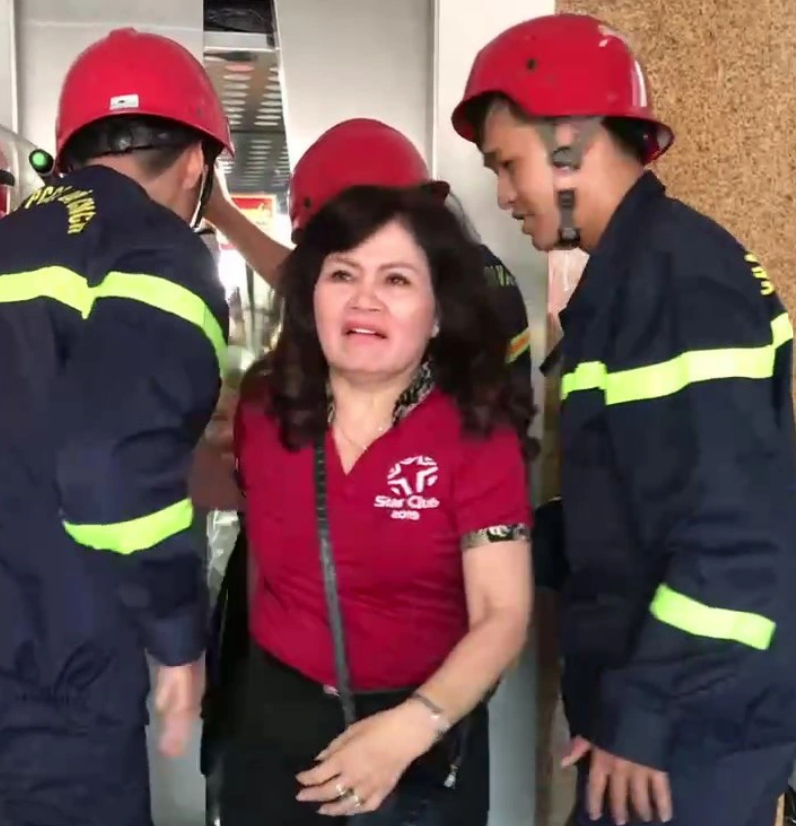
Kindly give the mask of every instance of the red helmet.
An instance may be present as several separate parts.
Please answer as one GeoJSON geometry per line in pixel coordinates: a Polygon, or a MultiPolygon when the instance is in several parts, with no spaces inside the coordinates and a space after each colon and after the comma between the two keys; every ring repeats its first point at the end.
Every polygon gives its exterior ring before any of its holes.
{"type": "Polygon", "coordinates": [[[449,187],[447,183],[432,180],[427,166],[422,157],[410,140],[397,130],[378,120],[359,118],[341,122],[328,130],[316,140],[297,162],[290,181],[289,206],[294,238],[322,205],[350,186],[369,185],[406,188],[428,185],[443,199],[448,195],[449,187]]]}
{"type": "Polygon", "coordinates": [[[56,128],[56,165],[60,166],[63,149],[77,131],[92,123],[110,116],[125,115],[157,116],[191,127],[216,141],[233,154],[233,147],[229,125],[221,103],[205,70],[189,51],[173,40],[157,35],[126,28],[115,30],[83,51],[69,69],[61,91],[56,128]]]}
{"type": "Polygon", "coordinates": [[[523,22],[503,32],[484,47],[476,57],[467,81],[463,98],[454,111],[452,118],[454,128],[465,139],[475,142],[477,132],[469,118],[469,104],[481,96],[498,93],[506,96],[530,116],[538,118],[589,117],[620,117],[648,122],[654,127],[649,137],[644,162],[649,163],[664,153],[672,144],[674,137],[672,130],[654,117],[645,74],[622,36],[599,20],[587,15],[573,14],[554,14],[523,22]]]}

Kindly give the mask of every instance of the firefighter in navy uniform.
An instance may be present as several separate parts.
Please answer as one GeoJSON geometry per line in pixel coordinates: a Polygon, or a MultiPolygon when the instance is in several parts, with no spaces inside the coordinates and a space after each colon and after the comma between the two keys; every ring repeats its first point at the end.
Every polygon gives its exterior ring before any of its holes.
{"type": "MultiPolygon", "coordinates": [[[[511,366],[510,376],[521,394],[528,394],[532,399],[532,362],[527,311],[523,296],[515,277],[495,254],[486,245],[479,241],[484,267],[484,273],[488,282],[493,288],[492,293],[500,319],[507,336],[507,360],[511,366]]],[[[535,458],[538,446],[535,439],[528,437],[526,444],[529,458],[535,458]]],[[[531,424],[530,418],[526,424],[526,433],[531,424]]]]}
{"type": "Polygon", "coordinates": [[[672,145],[673,133],[653,115],[642,69],[621,36],[592,16],[563,14],[537,18],[505,31],[478,53],[452,123],[462,137],[477,144],[497,178],[499,204],[517,216],[538,250],[579,246],[591,255],[584,273],[562,317],[562,486],[567,565],[562,623],[567,709],[575,736],[566,762],[578,762],[581,777],[576,823],[672,822],[678,826],[770,826],[796,756],[796,622],[792,597],[796,584],[796,458],[791,390],[792,326],[762,264],[722,227],[667,194],[657,177],[643,168],[672,145]]]}
{"type": "Polygon", "coordinates": [[[484,271],[489,283],[493,286],[500,316],[508,337],[507,359],[525,382],[531,376],[532,364],[527,312],[522,294],[515,277],[495,254],[486,245],[480,244],[484,263],[484,271]]]}
{"type": "Polygon", "coordinates": [[[512,368],[511,375],[521,388],[528,386],[532,373],[532,365],[528,317],[523,295],[514,275],[483,241],[457,197],[451,191],[446,197],[446,205],[457,216],[479,248],[481,253],[486,281],[493,289],[492,294],[503,327],[507,335],[507,359],[512,368]]]}
{"type": "Polygon", "coordinates": [[[203,68],[185,49],[168,39],[127,29],[115,31],[83,52],[69,70],[61,93],[57,129],[57,184],[40,189],[0,223],[0,384],[3,388],[0,418],[0,619],[0,799],[8,826],[144,826],[151,823],[145,738],[148,652],[159,665],[154,704],[163,717],[161,749],[170,755],[181,752],[196,716],[201,688],[207,614],[201,547],[196,542],[186,481],[192,453],[215,407],[226,343],[227,308],[210,253],[190,227],[205,198],[216,156],[231,143],[226,117],[203,68]]]}

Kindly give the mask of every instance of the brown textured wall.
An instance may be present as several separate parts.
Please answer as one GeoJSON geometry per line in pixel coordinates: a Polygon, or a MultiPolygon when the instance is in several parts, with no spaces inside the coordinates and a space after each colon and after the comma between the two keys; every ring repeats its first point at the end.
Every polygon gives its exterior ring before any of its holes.
{"type": "Polygon", "coordinates": [[[735,234],[763,262],[789,309],[796,308],[796,64],[796,15],[789,12],[789,0],[562,0],[556,10],[591,13],[625,34],[646,68],[656,110],[676,131],[676,143],[655,168],[672,193],[713,217],[735,234]]]}

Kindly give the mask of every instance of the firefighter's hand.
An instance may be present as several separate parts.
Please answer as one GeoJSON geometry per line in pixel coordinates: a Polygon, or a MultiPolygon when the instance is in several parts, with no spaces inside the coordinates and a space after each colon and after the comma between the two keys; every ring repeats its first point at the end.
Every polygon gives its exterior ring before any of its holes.
{"type": "Polygon", "coordinates": [[[204,689],[204,664],[201,660],[195,663],[172,667],[160,666],[157,675],[155,694],[155,707],[161,718],[161,733],[159,743],[159,751],[169,757],[178,757],[183,753],[191,736],[194,723],[199,718],[201,701],[204,689]]]}
{"type": "Polygon", "coordinates": [[[609,799],[612,816],[617,826],[624,826],[629,820],[629,800],[635,814],[646,823],[655,817],[664,822],[672,820],[672,802],[668,774],[621,758],[593,746],[583,738],[575,737],[568,753],[562,762],[563,767],[573,765],[591,751],[587,797],[587,811],[592,819],[597,820],[602,816],[606,792],[609,799]]]}
{"type": "Polygon", "coordinates": [[[205,206],[203,217],[216,228],[224,232],[225,217],[234,206],[226,185],[225,174],[218,163],[214,171],[214,179],[211,193],[205,206]]]}

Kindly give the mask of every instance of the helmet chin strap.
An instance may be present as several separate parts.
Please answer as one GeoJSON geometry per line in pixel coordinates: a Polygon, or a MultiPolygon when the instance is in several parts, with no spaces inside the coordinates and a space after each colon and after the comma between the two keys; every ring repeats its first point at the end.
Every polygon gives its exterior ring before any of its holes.
{"type": "MultiPolygon", "coordinates": [[[[548,151],[551,165],[556,169],[575,171],[581,167],[583,157],[601,122],[602,118],[590,118],[577,120],[574,140],[569,145],[560,145],[556,133],[556,121],[543,121],[536,124],[536,128],[548,151]]],[[[574,214],[576,203],[576,193],[573,187],[556,191],[560,218],[556,248],[565,250],[578,248],[581,238],[580,230],[575,223],[574,214]]]]}
{"type": "Polygon", "coordinates": [[[190,225],[195,231],[199,230],[208,200],[212,191],[214,183],[214,164],[206,164],[201,185],[196,207],[190,225]]]}

